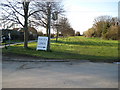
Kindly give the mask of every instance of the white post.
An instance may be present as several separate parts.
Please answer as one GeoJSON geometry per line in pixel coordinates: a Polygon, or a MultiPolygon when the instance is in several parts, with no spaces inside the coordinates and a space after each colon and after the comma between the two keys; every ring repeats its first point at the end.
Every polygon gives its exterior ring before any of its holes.
{"type": "Polygon", "coordinates": [[[8,33],[9,39],[9,45],[10,47],[10,43],[11,35],[12,34],[8,33]]]}

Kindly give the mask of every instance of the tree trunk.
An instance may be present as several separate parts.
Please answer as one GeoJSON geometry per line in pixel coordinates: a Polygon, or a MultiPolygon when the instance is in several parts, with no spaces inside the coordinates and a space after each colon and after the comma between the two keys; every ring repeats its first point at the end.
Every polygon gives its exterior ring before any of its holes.
{"type": "Polygon", "coordinates": [[[25,25],[24,30],[24,48],[28,48],[28,26],[25,25]]]}
{"type": "Polygon", "coordinates": [[[47,38],[49,36],[48,32],[49,26],[47,21],[46,33],[47,38]]]}
{"type": "Polygon", "coordinates": [[[57,27],[56,39],[56,43],[58,40],[59,34],[58,29],[57,27]]]}
{"type": "Polygon", "coordinates": [[[29,6],[29,2],[25,2],[23,3],[24,11],[24,48],[28,48],[28,14],[29,6]]]}
{"type": "Polygon", "coordinates": [[[51,22],[51,5],[48,9],[48,21],[47,26],[48,36],[48,40],[47,51],[50,51],[50,38],[51,34],[50,30],[51,22]]]}

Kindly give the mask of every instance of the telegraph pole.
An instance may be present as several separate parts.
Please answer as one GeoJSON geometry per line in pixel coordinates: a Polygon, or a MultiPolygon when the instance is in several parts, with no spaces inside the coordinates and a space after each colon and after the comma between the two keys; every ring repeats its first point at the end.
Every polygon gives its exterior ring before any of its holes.
{"type": "Polygon", "coordinates": [[[50,27],[51,29],[51,4],[48,8],[48,18],[47,16],[48,20],[48,27],[47,25],[48,29],[47,27],[48,31],[47,29],[48,35],[48,40],[47,51],[50,51],[50,42],[51,32],[50,27]]]}
{"type": "Polygon", "coordinates": [[[51,32],[51,15],[52,13],[52,18],[53,20],[57,20],[58,19],[57,15],[58,13],[57,12],[51,13],[51,4],[49,4],[47,10],[48,8],[48,14],[47,19],[48,17],[47,29],[48,41],[47,47],[47,51],[50,51],[50,44],[51,32]]]}

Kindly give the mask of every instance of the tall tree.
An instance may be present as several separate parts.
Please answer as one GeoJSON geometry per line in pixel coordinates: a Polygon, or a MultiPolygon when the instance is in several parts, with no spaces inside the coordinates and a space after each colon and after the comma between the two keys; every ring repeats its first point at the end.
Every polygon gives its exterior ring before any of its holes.
{"type": "Polygon", "coordinates": [[[108,29],[111,25],[111,21],[112,17],[108,16],[100,16],[94,19],[94,23],[93,27],[95,28],[96,36],[99,37],[103,36],[107,31],[108,29]]]}
{"type": "Polygon", "coordinates": [[[24,48],[28,48],[28,20],[33,14],[41,11],[41,9],[36,9],[38,10],[31,9],[30,5],[31,7],[32,5],[31,1],[27,0],[23,0],[22,2],[17,0],[9,0],[11,1],[7,0],[3,3],[1,1],[0,5],[2,10],[1,17],[2,22],[9,22],[19,24],[24,28],[24,48]],[[31,2],[31,6],[30,4],[31,2]]]}
{"type": "MultiPolygon", "coordinates": [[[[47,32],[48,28],[48,24],[49,18],[47,17],[52,16],[53,16],[53,13],[56,12],[58,14],[62,14],[64,11],[62,7],[61,2],[47,2],[43,1],[41,2],[37,2],[33,5],[37,8],[35,9],[40,9],[43,11],[35,13],[33,17],[34,19],[35,17],[36,21],[32,21],[37,25],[39,25],[45,28],[46,28],[46,33],[48,37],[48,30],[47,32]]],[[[53,22],[54,22],[51,18],[51,26],[53,22]]]]}
{"type": "Polygon", "coordinates": [[[64,36],[74,36],[75,32],[71,26],[67,18],[65,17],[61,17],[59,20],[58,24],[56,26],[57,31],[59,32],[64,36]]]}
{"type": "MultiPolygon", "coordinates": [[[[39,8],[43,11],[35,13],[33,17],[34,19],[35,17],[36,21],[31,21],[33,22],[37,25],[39,25],[45,28],[46,28],[46,33],[48,37],[48,44],[47,51],[50,51],[50,33],[51,35],[50,29],[54,21],[53,21],[51,16],[54,16],[55,12],[57,15],[63,13],[64,11],[62,7],[61,6],[60,2],[46,2],[42,1],[44,2],[36,2],[36,4],[34,4],[36,7],[37,10],[39,8]]],[[[54,17],[53,19],[55,19],[54,17]]],[[[57,17],[56,18],[57,20],[57,17]]]]}
{"type": "Polygon", "coordinates": [[[93,27],[84,32],[84,35],[87,37],[99,37],[105,39],[110,39],[117,40],[119,37],[118,33],[119,35],[119,29],[120,25],[119,24],[120,22],[117,17],[104,16],[100,16],[98,17],[94,20],[94,24],[93,27]]]}

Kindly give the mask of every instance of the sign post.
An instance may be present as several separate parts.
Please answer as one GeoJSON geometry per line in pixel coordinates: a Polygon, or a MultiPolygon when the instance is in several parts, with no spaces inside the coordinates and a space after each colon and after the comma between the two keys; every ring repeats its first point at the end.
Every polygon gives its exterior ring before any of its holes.
{"type": "Polygon", "coordinates": [[[45,50],[46,51],[48,47],[47,48],[48,42],[48,37],[43,37],[39,36],[38,38],[37,49],[38,50],[45,50]]]}
{"type": "Polygon", "coordinates": [[[12,34],[8,33],[9,41],[9,45],[10,47],[10,43],[11,35],[12,34]]]}

